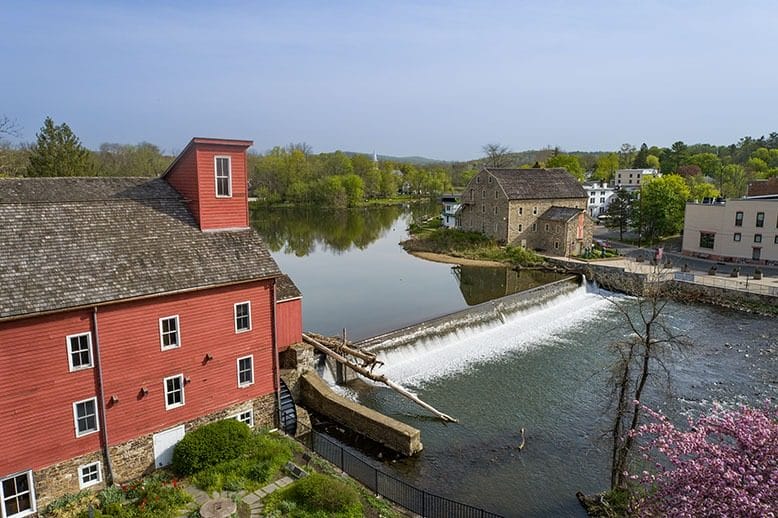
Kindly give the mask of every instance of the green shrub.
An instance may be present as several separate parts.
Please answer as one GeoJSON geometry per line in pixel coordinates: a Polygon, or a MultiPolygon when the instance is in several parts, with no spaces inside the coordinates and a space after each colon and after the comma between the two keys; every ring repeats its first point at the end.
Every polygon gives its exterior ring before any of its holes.
{"type": "Polygon", "coordinates": [[[272,478],[293,456],[295,452],[301,448],[296,442],[281,436],[265,433],[252,434],[245,442],[245,451],[239,457],[224,461],[204,469],[191,476],[191,482],[200,489],[208,492],[225,490],[253,490],[269,482],[272,478]]]}
{"type": "Polygon", "coordinates": [[[267,512],[271,514],[277,511],[290,518],[315,517],[321,516],[347,518],[357,518],[363,516],[363,507],[357,490],[342,481],[332,477],[316,473],[312,473],[308,476],[273,494],[268,503],[267,512]]]}
{"type": "Polygon", "coordinates": [[[245,424],[233,419],[226,419],[206,425],[187,434],[175,447],[172,463],[172,468],[178,475],[190,475],[224,461],[236,458],[242,455],[246,450],[251,433],[250,428],[245,424]]]}
{"type": "Polygon", "coordinates": [[[85,490],[77,493],[65,495],[48,504],[43,511],[42,516],[62,518],[76,518],[87,513],[89,506],[96,507],[99,502],[95,495],[90,490],[85,490]]]}

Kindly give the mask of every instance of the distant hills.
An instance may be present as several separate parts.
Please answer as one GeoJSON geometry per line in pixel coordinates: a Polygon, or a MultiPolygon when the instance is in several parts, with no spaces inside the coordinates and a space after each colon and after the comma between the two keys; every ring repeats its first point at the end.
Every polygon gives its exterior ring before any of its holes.
{"type": "MultiPolygon", "coordinates": [[[[484,159],[480,157],[465,161],[450,161],[418,156],[410,156],[400,157],[378,154],[379,161],[390,161],[400,163],[407,163],[425,166],[436,165],[445,165],[455,163],[463,164],[467,168],[480,168],[484,159]]],[[[532,165],[536,162],[544,162],[553,155],[554,150],[549,148],[537,150],[528,150],[508,153],[509,162],[515,166],[526,164],[532,165]]],[[[593,152],[583,151],[560,151],[560,152],[578,157],[585,168],[593,168],[596,161],[599,156],[608,152],[598,151],[593,152]]],[[[372,159],[374,153],[353,152],[345,151],[344,153],[349,156],[358,155],[364,155],[368,156],[372,159]]]]}
{"type": "MultiPolygon", "coordinates": [[[[444,164],[451,163],[449,161],[427,158],[428,157],[412,156],[401,157],[378,154],[377,156],[379,161],[388,161],[400,163],[408,163],[418,165],[425,165],[444,164]]],[[[366,155],[372,159],[373,153],[356,152],[348,151],[343,151],[347,156],[362,155],[366,155]]]]}

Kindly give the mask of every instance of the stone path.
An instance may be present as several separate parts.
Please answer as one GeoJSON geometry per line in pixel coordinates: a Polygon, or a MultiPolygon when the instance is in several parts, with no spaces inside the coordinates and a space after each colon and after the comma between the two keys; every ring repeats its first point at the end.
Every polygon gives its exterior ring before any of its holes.
{"type": "Polygon", "coordinates": [[[234,492],[225,491],[220,493],[219,492],[207,493],[193,486],[186,486],[185,491],[194,498],[194,503],[191,507],[183,511],[179,516],[183,518],[189,515],[193,510],[198,509],[205,503],[211,499],[222,498],[241,500],[249,506],[251,514],[251,518],[258,518],[263,516],[262,511],[262,499],[273,492],[292,483],[293,479],[287,476],[285,476],[267,485],[262,488],[250,493],[244,491],[234,492]]]}

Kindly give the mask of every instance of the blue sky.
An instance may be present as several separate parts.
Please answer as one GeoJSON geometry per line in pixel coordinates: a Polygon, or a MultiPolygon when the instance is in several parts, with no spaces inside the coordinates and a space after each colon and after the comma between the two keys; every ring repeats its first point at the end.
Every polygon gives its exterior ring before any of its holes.
{"type": "Polygon", "coordinates": [[[0,1],[0,114],[16,120],[23,129],[22,141],[32,141],[47,114],[58,123],[66,121],[87,146],[95,149],[101,142],[152,142],[169,152],[179,151],[193,135],[253,139],[258,152],[291,142],[308,142],[316,153],[338,149],[456,160],[479,157],[484,143],[497,142],[516,150],[553,146],[568,150],[615,150],[623,143],[668,146],[677,140],[729,144],[746,135],[758,136],[778,129],[778,1],[760,1],[439,1],[221,2],[199,1],[0,1]]]}

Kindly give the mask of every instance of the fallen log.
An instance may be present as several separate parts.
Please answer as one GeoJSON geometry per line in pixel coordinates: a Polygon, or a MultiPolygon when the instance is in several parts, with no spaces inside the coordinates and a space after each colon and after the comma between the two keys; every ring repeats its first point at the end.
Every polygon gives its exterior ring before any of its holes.
{"type": "Polygon", "coordinates": [[[378,364],[383,365],[383,362],[378,361],[376,358],[376,354],[364,351],[350,346],[346,342],[329,337],[314,333],[309,333],[307,336],[316,340],[327,347],[337,352],[341,351],[363,360],[363,366],[378,364]]]}
{"type": "Polygon", "coordinates": [[[347,359],[311,336],[303,334],[303,340],[313,346],[318,350],[344,364],[358,373],[367,378],[378,382],[383,383],[397,392],[426,409],[441,419],[448,422],[458,422],[455,418],[440,412],[430,405],[424,402],[404,388],[388,379],[383,375],[374,374],[369,370],[347,359]]]}

